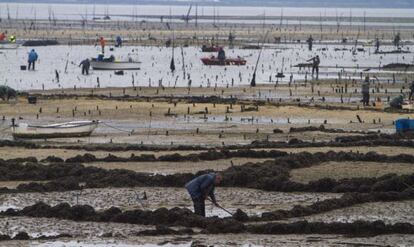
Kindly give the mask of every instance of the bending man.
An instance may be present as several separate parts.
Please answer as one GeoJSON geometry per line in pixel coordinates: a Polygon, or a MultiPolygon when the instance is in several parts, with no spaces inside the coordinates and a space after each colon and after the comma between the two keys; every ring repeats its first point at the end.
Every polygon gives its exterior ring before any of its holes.
{"type": "Polygon", "coordinates": [[[208,173],[210,174],[205,174],[197,177],[190,181],[185,186],[191,197],[193,201],[194,207],[194,213],[201,216],[205,217],[205,201],[209,196],[212,202],[218,207],[214,193],[216,185],[220,184],[222,178],[220,174],[212,173],[208,173]]]}

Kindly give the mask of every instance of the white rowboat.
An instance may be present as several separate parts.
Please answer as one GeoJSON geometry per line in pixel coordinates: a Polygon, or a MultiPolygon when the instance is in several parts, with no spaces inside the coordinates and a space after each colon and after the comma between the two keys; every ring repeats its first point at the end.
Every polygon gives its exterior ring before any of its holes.
{"type": "Polygon", "coordinates": [[[94,70],[139,70],[140,68],[140,62],[122,62],[114,61],[116,62],[104,61],[90,61],[91,65],[94,70]]]}
{"type": "Polygon", "coordinates": [[[17,49],[19,46],[19,44],[15,43],[4,42],[0,42],[0,50],[11,49],[17,49]]]}
{"type": "Polygon", "coordinates": [[[99,123],[99,121],[73,121],[71,122],[61,123],[46,125],[30,125],[26,123],[21,123],[16,126],[12,126],[12,134],[15,139],[44,139],[51,138],[74,137],[81,137],[90,136],[93,131],[95,130],[99,123]]]}

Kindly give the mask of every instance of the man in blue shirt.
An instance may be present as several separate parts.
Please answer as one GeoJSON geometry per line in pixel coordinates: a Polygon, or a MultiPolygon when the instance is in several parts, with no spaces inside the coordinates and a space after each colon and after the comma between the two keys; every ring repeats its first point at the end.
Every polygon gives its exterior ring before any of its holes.
{"type": "Polygon", "coordinates": [[[34,49],[32,49],[28,56],[28,69],[29,71],[32,67],[32,70],[35,70],[35,63],[38,59],[38,55],[34,49]]]}
{"type": "Polygon", "coordinates": [[[185,187],[190,195],[193,201],[194,207],[194,213],[199,215],[205,217],[205,201],[209,196],[212,202],[218,207],[214,193],[216,185],[220,184],[222,177],[220,174],[212,173],[208,173],[210,174],[205,174],[197,177],[192,180],[185,185],[185,187]]]}

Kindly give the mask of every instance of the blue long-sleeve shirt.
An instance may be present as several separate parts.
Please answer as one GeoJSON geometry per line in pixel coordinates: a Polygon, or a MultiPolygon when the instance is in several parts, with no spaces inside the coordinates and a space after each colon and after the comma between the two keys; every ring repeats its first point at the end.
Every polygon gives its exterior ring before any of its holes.
{"type": "Polygon", "coordinates": [[[193,200],[194,199],[204,199],[208,195],[215,204],[216,200],[214,192],[215,190],[215,184],[216,174],[214,173],[208,173],[210,174],[205,174],[195,178],[186,184],[185,187],[189,193],[193,200]]]}
{"type": "Polygon", "coordinates": [[[28,62],[33,62],[37,61],[38,57],[38,54],[36,52],[32,50],[29,54],[28,57],[28,62]]]}

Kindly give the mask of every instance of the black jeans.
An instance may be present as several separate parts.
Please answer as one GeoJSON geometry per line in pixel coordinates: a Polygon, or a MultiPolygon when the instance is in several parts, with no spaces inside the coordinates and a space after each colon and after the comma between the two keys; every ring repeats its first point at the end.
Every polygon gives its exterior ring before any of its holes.
{"type": "Polygon", "coordinates": [[[204,199],[201,198],[197,199],[193,198],[192,201],[193,199],[194,209],[194,213],[201,216],[205,217],[205,203],[204,199]]]}
{"type": "Polygon", "coordinates": [[[319,77],[319,66],[315,65],[312,67],[312,75],[313,77],[316,71],[316,79],[320,78],[319,77]]]}
{"type": "Polygon", "coordinates": [[[28,69],[29,71],[32,66],[32,70],[35,70],[35,61],[31,62],[29,62],[28,65],[28,69]]]}
{"type": "Polygon", "coordinates": [[[89,75],[89,68],[83,66],[82,69],[82,75],[89,75]]]}

